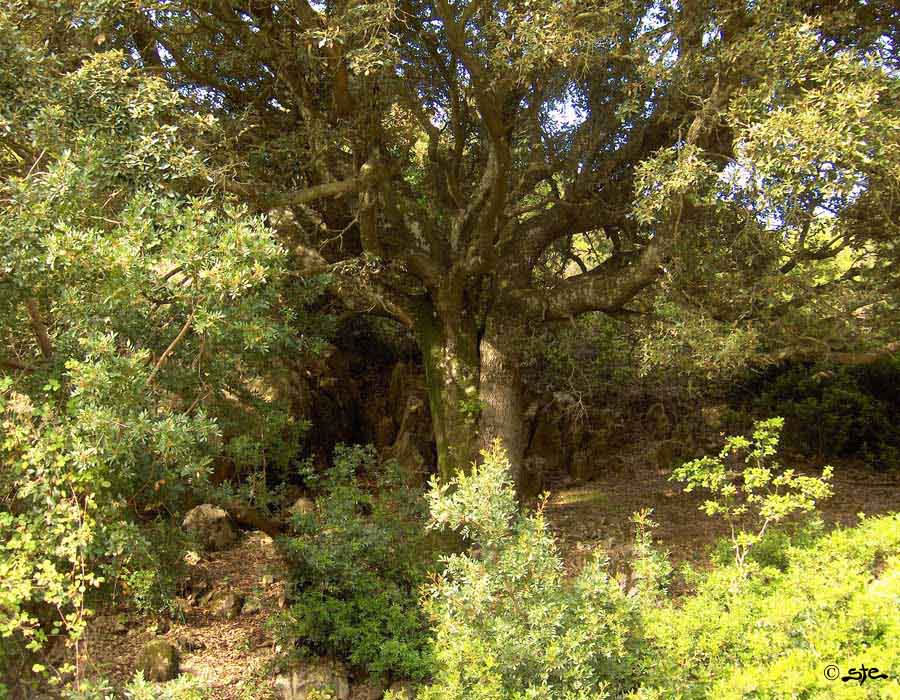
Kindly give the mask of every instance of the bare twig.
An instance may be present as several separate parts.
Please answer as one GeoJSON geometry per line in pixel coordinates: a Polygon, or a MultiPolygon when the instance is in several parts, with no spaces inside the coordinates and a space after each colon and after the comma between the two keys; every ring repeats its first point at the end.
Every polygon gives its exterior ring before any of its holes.
{"type": "Polygon", "coordinates": [[[148,385],[152,384],[156,376],[171,354],[187,333],[191,326],[194,318],[194,313],[192,312],[187,319],[178,334],[162,354],[153,369],[147,381],[148,385]]]}

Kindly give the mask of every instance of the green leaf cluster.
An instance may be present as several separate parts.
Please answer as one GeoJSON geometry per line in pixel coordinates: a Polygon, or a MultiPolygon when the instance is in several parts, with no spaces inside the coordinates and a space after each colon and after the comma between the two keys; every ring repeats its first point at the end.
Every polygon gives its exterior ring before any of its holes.
{"type": "Polygon", "coordinates": [[[121,590],[144,612],[169,612],[181,543],[169,524],[206,491],[213,463],[230,457],[227,446],[236,441],[247,468],[290,463],[302,425],[290,415],[285,397],[278,392],[271,352],[276,349],[306,350],[312,345],[292,342],[298,317],[283,300],[289,285],[304,299],[317,295],[316,283],[288,281],[284,271],[286,253],[264,221],[216,192],[190,140],[211,125],[185,112],[184,98],[160,80],[127,68],[121,52],[100,50],[71,63],[39,42],[4,10],[0,12],[0,85],[20,100],[3,103],[0,114],[0,677],[26,678],[31,662],[53,638],[63,637],[76,647],[99,596],[121,590]]]}
{"type": "Polygon", "coordinates": [[[629,696],[634,700],[681,700],[757,698],[768,700],[787,698],[898,698],[896,679],[900,670],[900,620],[895,612],[900,599],[900,518],[896,515],[864,519],[857,528],[841,529],[799,544],[784,542],[781,555],[786,563],[783,569],[764,567],[735,586],[735,565],[725,565],[695,578],[697,590],[679,600],[666,601],[641,609],[647,646],[641,688],[629,696]],[[868,681],[864,685],[825,678],[824,671],[828,664],[837,665],[842,674],[861,666],[876,667],[892,680],[868,681]]]}
{"type": "Polygon", "coordinates": [[[782,470],[778,464],[773,463],[784,421],[780,416],[756,422],[751,438],[740,436],[728,437],[721,452],[715,456],[708,456],[687,462],[675,469],[670,478],[685,483],[685,493],[700,488],[710,493],[710,497],[699,507],[708,515],[721,517],[729,524],[736,562],[739,568],[743,567],[749,550],[761,540],[769,526],[784,521],[789,515],[813,512],[817,503],[831,495],[830,481],[833,474],[832,466],[824,467],[821,478],[802,475],[791,469],[782,470]]]}
{"type": "Polygon", "coordinates": [[[425,584],[427,571],[435,564],[435,544],[423,527],[425,506],[422,490],[408,486],[398,466],[392,462],[379,464],[372,446],[337,446],[332,467],[315,482],[318,495],[314,511],[294,516],[294,534],[282,542],[291,573],[292,603],[287,612],[274,620],[275,630],[286,646],[301,655],[312,653],[338,655],[356,667],[382,677],[392,676],[420,680],[430,675],[432,667],[431,637],[426,619],[418,604],[420,587],[425,584]]]}
{"type": "Polygon", "coordinates": [[[471,544],[467,552],[445,556],[443,573],[429,586],[425,606],[434,623],[436,668],[433,683],[419,693],[425,700],[448,700],[465,697],[479,700],[607,698],[633,681],[631,665],[637,614],[634,598],[629,600],[607,573],[608,559],[598,550],[581,572],[571,580],[566,577],[559,552],[542,511],[523,513],[518,510],[507,457],[497,442],[467,474],[457,476],[447,485],[432,484],[429,500],[432,528],[446,528],[461,534],[471,544]]]}

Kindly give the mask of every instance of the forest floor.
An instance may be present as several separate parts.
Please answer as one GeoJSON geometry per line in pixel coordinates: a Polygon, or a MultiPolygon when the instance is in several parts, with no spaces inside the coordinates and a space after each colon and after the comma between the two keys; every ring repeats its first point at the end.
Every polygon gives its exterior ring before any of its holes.
{"type": "Polygon", "coordinates": [[[156,638],[165,638],[181,650],[180,672],[197,677],[209,689],[214,700],[267,700],[272,697],[273,667],[277,651],[265,624],[269,615],[284,605],[284,565],[271,538],[255,530],[244,535],[237,545],[224,551],[204,553],[192,562],[191,579],[209,581],[215,590],[227,590],[245,598],[244,611],[233,619],[225,619],[212,613],[206,605],[183,605],[179,620],[160,627],[158,623],[139,616],[122,613],[99,615],[89,629],[87,644],[88,676],[105,676],[117,687],[122,687],[133,676],[139,653],[146,643],[156,638]]]}
{"type": "MultiPolygon", "coordinates": [[[[569,571],[575,571],[598,544],[606,547],[614,565],[628,554],[634,535],[634,528],[630,520],[632,514],[643,509],[652,509],[652,518],[658,525],[653,534],[656,544],[667,551],[674,567],[687,562],[699,569],[709,565],[711,552],[717,541],[728,535],[728,526],[721,520],[706,516],[699,509],[706,496],[701,492],[684,493],[680,483],[669,481],[671,470],[655,467],[651,450],[638,447],[627,453],[619,452],[610,469],[604,469],[601,476],[583,484],[575,484],[566,476],[551,477],[546,513],[559,541],[569,571]]],[[[855,526],[860,512],[870,516],[900,510],[900,472],[876,472],[862,463],[834,462],[835,473],[832,483],[834,495],[820,504],[820,513],[826,525],[855,526]]],[[[787,454],[783,462],[810,476],[820,476],[825,463],[787,454]]]]}
{"type": "MultiPolygon", "coordinates": [[[[88,676],[104,675],[120,686],[131,677],[141,647],[156,636],[168,639],[182,650],[182,671],[203,679],[215,700],[267,700],[272,697],[273,665],[278,654],[264,621],[284,603],[283,565],[272,540],[260,532],[246,533],[238,545],[224,552],[203,553],[193,565],[194,572],[213,582],[216,589],[226,588],[245,597],[256,610],[228,620],[212,615],[204,605],[184,606],[184,619],[161,629],[151,621],[122,613],[98,617],[91,626],[88,641],[88,676]]],[[[670,471],[655,468],[649,452],[638,449],[615,460],[616,467],[603,471],[601,477],[580,485],[561,475],[550,479],[550,496],[545,512],[558,538],[568,571],[575,572],[596,545],[606,546],[615,567],[627,558],[633,535],[630,514],[645,508],[653,508],[653,519],[660,524],[654,534],[658,544],[669,552],[673,565],[688,562],[701,568],[709,564],[711,547],[726,531],[722,524],[698,511],[703,495],[682,493],[679,484],[668,481],[670,471]]],[[[825,523],[856,524],[860,511],[872,516],[900,508],[900,474],[879,473],[858,464],[840,464],[836,470],[833,497],[821,506],[825,523]]],[[[821,465],[805,461],[798,469],[811,474],[820,472],[821,465]]]]}

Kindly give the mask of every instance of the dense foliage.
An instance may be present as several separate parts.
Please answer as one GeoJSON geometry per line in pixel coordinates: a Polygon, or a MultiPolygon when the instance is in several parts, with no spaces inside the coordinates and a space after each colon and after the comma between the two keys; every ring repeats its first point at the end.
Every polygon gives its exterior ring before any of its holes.
{"type": "Polygon", "coordinates": [[[0,671],[20,678],[33,670],[24,649],[39,653],[47,640],[62,635],[77,643],[90,610],[89,597],[99,588],[126,591],[144,611],[163,612],[172,593],[179,547],[170,521],[204,491],[213,464],[238,435],[264,453],[281,441],[296,442],[295,423],[281,398],[266,385],[268,351],[293,345],[290,313],[279,301],[284,279],[284,250],[261,220],[210,191],[204,196],[179,195],[175,185],[198,175],[202,163],[183,137],[205,127],[184,112],[182,99],[161,81],[128,69],[120,52],[100,53],[69,67],[0,14],[0,81],[20,99],[14,104],[4,102],[0,232],[0,358],[5,372],[0,378],[0,461],[0,671]]]}
{"type": "Polygon", "coordinates": [[[891,680],[900,675],[900,621],[895,613],[900,596],[900,516],[865,519],[858,527],[807,540],[798,546],[782,546],[784,568],[756,567],[747,580],[732,566],[724,566],[695,578],[696,591],[686,598],[643,609],[643,623],[648,646],[642,686],[632,697],[636,699],[713,699],[809,697],[822,698],[899,698],[896,680],[859,682],[826,677],[826,665],[836,664],[842,678],[852,669],[875,666],[891,680]]]}
{"type": "Polygon", "coordinates": [[[900,400],[895,389],[900,381],[900,360],[895,356],[870,364],[855,366],[793,366],[768,372],[764,378],[750,384],[755,396],[752,402],[755,409],[768,414],[777,412],[786,418],[786,434],[792,446],[809,453],[835,457],[858,457],[875,467],[888,470],[900,466],[900,400]]]}
{"type": "MultiPolygon", "coordinates": [[[[421,691],[420,697],[440,699],[475,698],[492,699],[629,697],[633,700],[814,697],[819,698],[898,698],[896,681],[870,682],[867,687],[825,676],[826,665],[835,664],[845,674],[866,664],[895,679],[900,671],[900,620],[895,613],[900,597],[900,516],[864,519],[858,527],[826,534],[807,528],[796,537],[775,529],[740,544],[754,548],[750,557],[741,552],[705,572],[684,571],[689,592],[677,598],[665,594],[671,573],[664,554],[654,549],[647,513],[637,515],[633,587],[625,592],[608,578],[602,550],[573,578],[563,578],[556,544],[540,512],[519,514],[503,452],[495,448],[471,474],[454,480],[453,487],[434,485],[429,496],[433,526],[447,526],[462,532],[472,545],[467,553],[446,558],[446,571],[430,589],[426,604],[435,624],[437,669],[433,683],[421,691]]],[[[773,494],[757,502],[763,510],[807,503],[801,495],[784,500],[773,494]]],[[[758,427],[756,443],[770,445],[772,423],[758,427]]],[[[801,485],[819,494],[823,483],[801,485]]],[[[704,470],[702,463],[686,469],[692,473],[704,470]]]]}
{"type": "MultiPolygon", "coordinates": [[[[208,691],[200,681],[189,676],[182,676],[168,683],[162,685],[146,681],[140,672],[127,685],[124,690],[124,700],[206,700],[210,697],[208,691]]],[[[115,700],[119,696],[108,681],[102,679],[95,681],[89,681],[82,683],[80,688],[67,691],[63,696],[64,700],[115,700]]]]}
{"type": "Polygon", "coordinates": [[[517,470],[526,444],[521,354],[530,334],[593,311],[639,324],[645,332],[644,359],[701,375],[757,358],[852,362],[897,351],[898,123],[898,10],[891,0],[827,3],[798,0],[618,0],[600,5],[592,0],[505,2],[474,0],[223,2],[120,2],[44,3],[15,0],[15,18],[53,55],[78,63],[82,54],[115,49],[139,74],[157,76],[185,100],[182,115],[211,126],[194,139],[203,172],[179,185],[194,193],[213,181],[270,222],[292,254],[289,265],[304,273],[330,272],[329,288],[349,311],[389,316],[412,331],[423,357],[440,470],[445,478],[477,456],[478,448],[500,435],[517,470]]]}
{"type": "Polygon", "coordinates": [[[433,484],[429,497],[432,527],[448,528],[462,534],[471,546],[467,552],[446,557],[444,572],[430,588],[425,606],[435,623],[437,672],[434,683],[420,694],[428,700],[451,700],[464,697],[481,700],[606,698],[612,696],[618,686],[633,681],[633,643],[638,619],[636,606],[609,576],[606,556],[599,550],[575,579],[567,581],[554,539],[542,512],[519,514],[508,462],[502,449],[497,443],[468,475],[460,475],[445,485],[433,484]]]}
{"type": "MultiPolygon", "coordinates": [[[[144,616],[172,615],[186,540],[180,517],[201,500],[239,509],[275,533],[290,568],[287,609],[271,623],[290,656],[340,656],[356,674],[421,681],[423,700],[539,700],[588,698],[897,697],[897,682],[859,687],[825,680],[821,666],[874,664],[897,679],[900,526],[892,515],[826,534],[799,521],[830,494],[831,469],[815,477],[773,463],[782,425],[789,445],[891,468],[900,454],[896,385],[900,329],[900,9],[891,0],[816,2],[809,0],[385,0],[217,0],[8,0],[0,6],[0,697],[11,681],[20,693],[75,680],[72,698],[105,698],[115,693],[102,681],[83,683],[83,634],[96,609],[122,601],[144,616]],[[673,477],[710,494],[703,510],[732,526],[709,572],[682,574],[676,599],[668,558],[653,547],[651,513],[638,512],[628,583],[613,581],[602,549],[578,572],[567,572],[544,511],[519,505],[543,458],[528,460],[535,394],[549,394],[573,422],[605,409],[611,435],[624,417],[677,444],[706,419],[679,415],[707,385],[749,386],[741,419],[776,414],[716,454],[682,463],[673,477]],[[372,448],[338,447],[333,457],[302,454],[307,414],[334,379],[305,370],[335,318],[382,316],[371,337],[386,342],[400,327],[414,348],[401,354],[422,373],[422,399],[384,377],[366,377],[365,387],[407,404],[386,409],[384,397],[353,415],[398,458],[436,462],[430,492],[409,481],[409,464],[382,463],[372,448]],[[301,480],[315,503],[269,528],[281,497],[301,480]],[[433,439],[419,437],[403,430],[430,421],[433,439]]],[[[161,688],[137,678],[124,690],[130,699],[203,697],[188,679],[161,688]]]]}
{"type": "Polygon", "coordinates": [[[419,590],[436,563],[433,544],[424,529],[425,494],[405,482],[402,470],[394,463],[379,464],[372,448],[338,446],[332,468],[313,482],[318,495],[314,511],[294,515],[294,535],[284,542],[285,555],[290,565],[293,590],[291,607],[274,621],[277,633],[287,648],[295,647],[298,654],[320,653],[334,654],[377,676],[422,679],[431,674],[431,634],[418,604],[419,590]],[[370,488],[366,488],[363,480],[368,479],[370,488]]]}

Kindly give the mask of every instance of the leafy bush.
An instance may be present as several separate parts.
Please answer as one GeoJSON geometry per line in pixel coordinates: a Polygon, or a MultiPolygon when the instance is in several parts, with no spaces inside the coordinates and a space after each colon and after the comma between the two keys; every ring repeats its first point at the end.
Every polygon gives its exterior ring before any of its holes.
{"type": "Polygon", "coordinates": [[[730,437],[720,455],[693,460],[674,471],[673,478],[687,482],[686,492],[700,486],[712,494],[700,508],[731,523],[732,534],[726,545],[733,555],[702,575],[686,570],[686,579],[696,590],[677,601],[660,597],[651,605],[640,606],[646,646],[636,661],[642,667],[643,685],[628,696],[633,700],[699,699],[893,697],[887,685],[870,686],[867,693],[824,675],[826,665],[835,664],[846,673],[864,664],[894,676],[900,668],[900,620],[895,613],[900,597],[900,516],[864,520],[857,529],[835,531],[823,537],[821,520],[814,519],[790,532],[768,528],[795,513],[813,513],[819,500],[829,495],[831,470],[826,467],[821,478],[801,476],[772,464],[783,420],[771,419],[756,423],[752,438],[730,437]]]}
{"type": "Polygon", "coordinates": [[[472,545],[466,553],[449,555],[444,559],[445,571],[429,588],[425,606],[434,622],[437,669],[433,683],[418,695],[425,700],[472,700],[606,698],[635,684],[632,665],[637,617],[636,598],[628,598],[607,574],[608,559],[599,551],[576,577],[567,581],[557,548],[541,509],[531,513],[519,513],[506,455],[497,442],[484,456],[484,462],[442,486],[433,481],[429,498],[432,528],[444,528],[460,533],[472,545]]]}
{"type": "Polygon", "coordinates": [[[638,380],[636,363],[633,358],[628,334],[622,323],[603,314],[587,314],[561,326],[549,328],[538,325],[531,331],[531,335],[523,345],[523,372],[529,387],[534,391],[543,393],[564,392],[589,403],[612,392],[620,391],[638,380]]]}
{"type": "Polygon", "coordinates": [[[122,697],[126,700],[204,700],[209,697],[208,691],[198,679],[184,674],[171,681],[164,683],[147,682],[139,671],[124,689],[124,695],[116,693],[109,681],[102,678],[80,682],[77,688],[69,688],[63,692],[63,700],[115,700],[122,697]]]}
{"type": "Polygon", "coordinates": [[[185,138],[213,126],[186,114],[181,97],[161,80],[125,68],[122,53],[97,51],[69,65],[53,58],[47,45],[0,13],[0,84],[23,101],[21,118],[0,117],[4,138],[27,145],[28,156],[0,153],[0,547],[0,679],[23,683],[31,671],[44,669],[40,656],[50,637],[65,637],[76,645],[99,594],[125,590],[142,612],[166,612],[180,545],[161,521],[178,515],[205,488],[212,461],[222,455],[225,442],[247,432],[243,454],[284,452],[279,433],[291,434],[285,405],[266,385],[272,367],[266,353],[287,343],[293,318],[281,305],[286,253],[262,221],[210,191],[195,197],[173,193],[189,191],[171,182],[203,181],[205,165],[185,138]]]}
{"type": "Polygon", "coordinates": [[[277,634],[289,644],[297,641],[297,653],[323,653],[337,655],[375,675],[392,674],[407,678],[422,679],[431,671],[431,643],[427,622],[418,605],[419,591],[434,560],[431,544],[424,528],[424,501],[422,492],[403,483],[399,468],[391,462],[378,466],[373,447],[336,447],[333,467],[313,482],[318,493],[315,512],[294,516],[294,535],[283,542],[293,579],[293,605],[274,621],[277,634]],[[363,474],[375,479],[371,489],[363,487],[363,474]]]}
{"type": "Polygon", "coordinates": [[[204,700],[209,697],[209,693],[200,680],[187,675],[182,675],[171,681],[161,684],[146,681],[140,671],[125,688],[125,699],[130,700],[204,700]]]}
{"type": "MultiPolygon", "coordinates": [[[[0,655],[0,670],[26,649],[37,652],[51,635],[66,634],[77,640],[90,613],[88,593],[130,571],[132,562],[139,562],[137,568],[155,568],[160,563],[143,531],[130,521],[124,494],[135,494],[148,475],[139,469],[147,456],[157,456],[157,469],[181,468],[198,473],[197,484],[204,474],[203,448],[213,427],[205,419],[152,421],[130,412],[124,402],[96,404],[90,390],[93,383],[73,366],[68,377],[77,391],[62,404],[52,382],[41,404],[12,389],[10,380],[0,380],[0,421],[4,435],[0,450],[4,471],[0,487],[0,636],[9,640],[13,656],[0,655]],[[114,405],[120,411],[117,422],[104,418],[114,405]]],[[[168,489],[154,494],[159,499],[174,497],[168,489]]],[[[146,371],[146,367],[136,363],[133,369],[146,371]]],[[[183,485],[193,482],[186,476],[183,485]]],[[[101,360],[92,367],[102,367],[101,360]]]]}
{"type": "Polygon", "coordinates": [[[755,423],[751,440],[741,436],[728,437],[721,452],[713,457],[706,456],[686,463],[676,469],[670,479],[686,482],[685,493],[699,487],[709,492],[711,496],[699,507],[709,516],[720,516],[729,524],[735,560],[739,568],[743,568],[750,549],[760,543],[770,525],[781,522],[794,513],[809,513],[815,509],[817,502],[831,495],[830,481],[833,471],[831,467],[825,467],[821,478],[798,475],[791,469],[783,470],[772,460],[775,455],[784,421],[780,416],[755,423]],[[749,526],[750,530],[742,529],[744,524],[749,526]]]}
{"type": "Polygon", "coordinates": [[[875,466],[891,469],[900,466],[900,403],[896,390],[900,380],[900,356],[857,367],[794,366],[766,378],[755,404],[756,410],[785,416],[792,447],[818,454],[837,457],[860,457],[875,466]]]}
{"type": "Polygon", "coordinates": [[[185,572],[184,552],[187,546],[186,536],[176,523],[159,518],[155,522],[138,526],[132,523],[123,523],[115,530],[116,538],[110,541],[110,549],[116,553],[115,557],[100,564],[100,569],[108,581],[120,581],[125,596],[139,613],[154,616],[175,616],[177,609],[174,603],[179,577],[185,572]]]}
{"type": "MultiPolygon", "coordinates": [[[[467,553],[447,556],[445,573],[430,586],[425,605],[434,620],[436,671],[433,684],[419,693],[425,700],[626,697],[632,700],[700,699],[898,697],[896,683],[871,681],[866,687],[825,678],[825,666],[834,662],[844,674],[855,668],[876,666],[893,680],[900,672],[900,620],[895,613],[900,597],[900,515],[863,520],[859,527],[822,535],[820,523],[791,536],[784,530],[754,530],[749,541],[735,531],[744,553],[740,564],[732,557],[703,574],[687,572],[692,591],[676,599],[666,595],[667,557],[653,548],[648,511],[634,515],[637,534],[632,567],[636,585],[626,595],[608,579],[604,557],[599,552],[578,576],[567,580],[541,512],[518,513],[503,451],[496,447],[485,455],[484,463],[446,485],[433,484],[429,497],[433,526],[454,529],[472,544],[467,553]]],[[[737,518],[744,506],[764,522],[781,520],[788,512],[811,510],[828,489],[824,480],[778,472],[767,463],[775,449],[780,420],[760,422],[752,440],[731,438],[723,455],[690,465],[683,475],[695,484],[713,486],[712,510],[737,518]],[[745,449],[750,454],[752,471],[744,499],[732,499],[742,488],[721,461],[745,449]],[[778,484],[781,494],[768,490],[778,484]]]]}
{"type": "Polygon", "coordinates": [[[642,620],[649,647],[642,661],[643,686],[630,696],[633,700],[700,699],[717,700],[803,698],[900,698],[896,679],[900,673],[900,618],[896,613],[900,597],[900,515],[864,519],[858,528],[842,530],[783,549],[786,569],[761,568],[748,577],[740,577],[734,565],[716,568],[700,578],[696,592],[679,600],[642,608],[642,620]],[[825,678],[825,666],[835,664],[843,675],[853,668],[876,666],[892,680],[870,680],[864,685],[825,678]]]}

